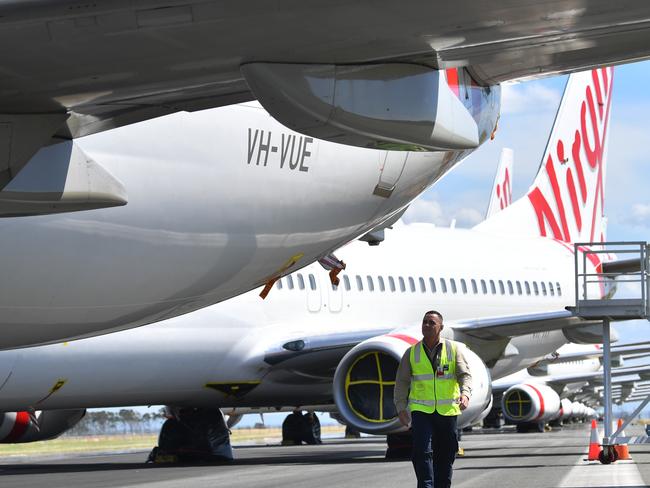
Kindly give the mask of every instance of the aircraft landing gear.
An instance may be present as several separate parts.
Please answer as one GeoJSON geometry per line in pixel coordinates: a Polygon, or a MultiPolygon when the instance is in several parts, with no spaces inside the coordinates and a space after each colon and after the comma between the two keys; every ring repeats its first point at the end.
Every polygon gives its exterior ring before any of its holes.
{"type": "Polygon", "coordinates": [[[149,456],[148,462],[161,463],[225,462],[234,460],[229,437],[230,433],[220,409],[181,408],[174,416],[167,419],[162,426],[159,436],[158,446],[154,447],[149,456]]]}
{"type": "Polygon", "coordinates": [[[314,412],[308,411],[304,416],[300,409],[296,409],[293,413],[289,414],[285,419],[282,425],[282,445],[301,445],[303,442],[310,445],[322,444],[321,435],[321,428],[319,420],[317,416],[314,412]]]}
{"type": "Polygon", "coordinates": [[[516,431],[519,433],[536,432],[541,433],[545,432],[545,422],[526,422],[524,423],[520,423],[516,425],[516,431]]]}
{"type": "Polygon", "coordinates": [[[385,456],[385,459],[390,460],[397,460],[410,459],[412,454],[412,435],[410,431],[400,433],[387,435],[387,448],[385,456]]]}

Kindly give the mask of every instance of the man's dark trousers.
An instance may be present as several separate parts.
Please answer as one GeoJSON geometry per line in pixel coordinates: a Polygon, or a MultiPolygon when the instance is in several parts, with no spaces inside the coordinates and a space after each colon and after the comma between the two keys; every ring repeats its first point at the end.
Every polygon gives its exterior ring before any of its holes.
{"type": "Polygon", "coordinates": [[[429,414],[417,411],[412,413],[412,422],[411,426],[413,441],[413,448],[412,459],[418,481],[418,488],[447,488],[451,487],[452,467],[458,449],[457,430],[457,416],[443,416],[437,413],[429,414]]]}

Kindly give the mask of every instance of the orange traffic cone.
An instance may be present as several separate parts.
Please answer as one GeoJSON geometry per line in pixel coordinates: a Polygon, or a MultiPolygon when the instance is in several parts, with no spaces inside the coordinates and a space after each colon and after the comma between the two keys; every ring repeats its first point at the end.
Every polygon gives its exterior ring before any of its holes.
{"type": "MultiPolygon", "coordinates": [[[[627,443],[622,444],[617,444],[615,447],[619,460],[628,460],[632,459],[629,453],[629,449],[627,443]]],[[[622,425],[623,421],[619,417],[618,424],[619,429],[622,425]]],[[[625,435],[624,431],[620,431],[619,437],[624,437],[625,435]]]]}
{"type": "Polygon", "coordinates": [[[597,428],[597,424],[595,419],[593,419],[591,425],[590,441],[589,446],[588,460],[591,461],[598,460],[599,453],[601,449],[597,428]]]}

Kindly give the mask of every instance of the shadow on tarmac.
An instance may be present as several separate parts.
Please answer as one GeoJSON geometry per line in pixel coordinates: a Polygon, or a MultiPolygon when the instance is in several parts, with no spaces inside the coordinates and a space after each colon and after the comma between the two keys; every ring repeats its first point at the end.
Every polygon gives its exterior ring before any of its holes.
{"type": "MultiPolygon", "coordinates": [[[[263,457],[237,459],[231,462],[209,463],[148,464],[144,462],[122,462],[108,463],[104,462],[92,463],[10,464],[0,465],[0,477],[11,475],[30,475],[64,473],[96,472],[151,469],[178,469],[200,467],[216,467],[271,465],[290,465],[369,464],[391,462],[384,459],[383,453],[379,453],[375,450],[335,453],[288,453],[284,455],[275,455],[263,457]]],[[[144,453],[142,459],[147,458],[144,453]]]]}

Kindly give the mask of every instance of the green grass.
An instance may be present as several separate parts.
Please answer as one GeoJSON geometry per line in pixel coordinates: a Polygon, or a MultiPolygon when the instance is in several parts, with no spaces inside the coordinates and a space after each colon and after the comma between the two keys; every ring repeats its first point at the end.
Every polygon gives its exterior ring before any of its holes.
{"type": "MultiPolygon", "coordinates": [[[[152,449],[157,443],[157,433],[147,435],[107,435],[68,437],[64,437],[47,441],[43,441],[21,444],[8,444],[0,445],[0,459],[12,456],[51,455],[77,453],[86,453],[152,449]]],[[[267,429],[233,429],[231,439],[234,444],[254,441],[261,442],[279,442],[281,438],[281,428],[269,428],[267,429]]],[[[323,434],[343,434],[344,426],[325,426],[321,429],[323,434]]]]}

